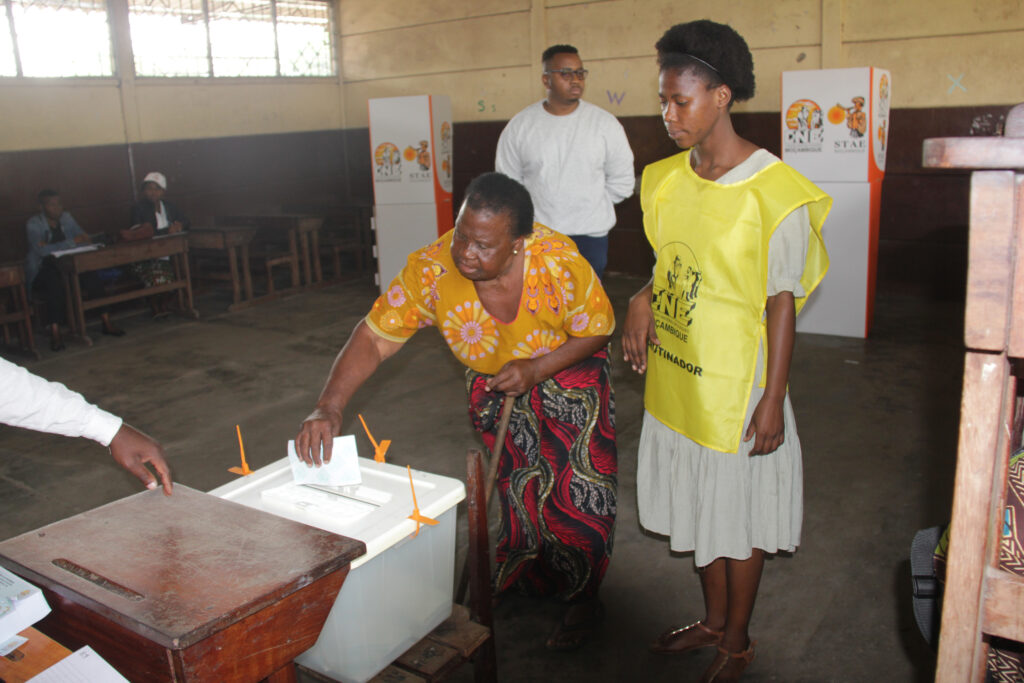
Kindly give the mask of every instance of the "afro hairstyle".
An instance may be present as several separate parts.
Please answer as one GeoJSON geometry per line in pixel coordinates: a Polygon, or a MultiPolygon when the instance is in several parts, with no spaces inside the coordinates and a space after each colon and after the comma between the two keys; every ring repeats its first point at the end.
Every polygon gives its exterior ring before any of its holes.
{"type": "Polygon", "coordinates": [[[655,45],[658,55],[658,63],[661,70],[674,70],[693,71],[706,81],[710,88],[724,83],[732,90],[732,101],[745,101],[754,96],[755,82],[752,56],[744,39],[730,26],[707,20],[699,20],[676,25],[667,30],[655,45]]]}

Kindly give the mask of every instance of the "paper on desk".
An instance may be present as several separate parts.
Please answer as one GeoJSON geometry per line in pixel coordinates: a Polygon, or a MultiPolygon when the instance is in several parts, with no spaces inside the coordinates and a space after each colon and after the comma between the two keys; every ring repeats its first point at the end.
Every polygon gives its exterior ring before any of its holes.
{"type": "Polygon", "coordinates": [[[47,615],[50,609],[40,589],[0,566],[0,641],[4,641],[32,625],[47,615]]]}
{"type": "Polygon", "coordinates": [[[5,642],[0,643],[0,656],[6,656],[20,647],[25,643],[28,642],[28,638],[17,635],[13,636],[5,642]]]}
{"type": "Polygon", "coordinates": [[[29,683],[130,683],[127,679],[122,676],[107,662],[88,646],[79,649],[34,677],[29,679],[29,683]]]}
{"type": "Polygon", "coordinates": [[[51,253],[55,258],[59,258],[63,256],[92,251],[99,249],[101,245],[97,244],[88,244],[85,245],[68,249],[55,251],[51,253]]]}
{"type": "Polygon", "coordinates": [[[288,457],[295,483],[304,484],[316,484],[328,486],[344,486],[361,484],[361,477],[357,456],[356,440],[352,434],[333,438],[333,445],[332,456],[330,463],[317,467],[311,467],[302,462],[295,453],[294,441],[288,441],[288,457]]]}

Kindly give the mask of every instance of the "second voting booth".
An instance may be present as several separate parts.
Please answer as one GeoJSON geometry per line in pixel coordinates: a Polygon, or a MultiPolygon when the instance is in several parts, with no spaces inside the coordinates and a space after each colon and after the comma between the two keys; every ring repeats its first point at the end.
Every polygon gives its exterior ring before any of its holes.
{"type": "Polygon", "coordinates": [[[382,294],[404,265],[411,252],[429,243],[453,227],[452,186],[453,131],[450,99],[446,96],[423,95],[369,99],[368,103],[375,211],[376,249],[379,288],[382,294]]]}
{"type": "Polygon", "coordinates": [[[823,236],[830,260],[829,272],[797,320],[797,331],[865,338],[871,327],[875,289],[881,188],[888,140],[891,93],[891,74],[886,70],[872,67],[783,72],[782,77],[782,159],[833,197],[833,206],[823,229],[823,236]]]}

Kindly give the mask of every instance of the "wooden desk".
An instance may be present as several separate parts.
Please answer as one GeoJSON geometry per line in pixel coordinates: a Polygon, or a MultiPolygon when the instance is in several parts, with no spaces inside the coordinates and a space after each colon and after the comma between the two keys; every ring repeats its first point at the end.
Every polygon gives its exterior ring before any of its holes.
{"type": "Polygon", "coordinates": [[[178,293],[179,308],[184,312],[198,319],[198,312],[194,309],[188,260],[188,241],[185,233],[179,233],[133,242],[121,242],[95,250],[60,256],[58,262],[65,275],[69,300],[70,324],[74,332],[88,345],[93,344],[91,339],[86,333],[84,311],[119,302],[174,291],[178,293]],[[83,301],[79,277],[82,273],[116,267],[163,257],[170,256],[176,278],[173,282],[152,287],[144,287],[115,295],[83,301]]]}
{"type": "Polygon", "coordinates": [[[71,651],[35,629],[31,627],[17,634],[29,640],[7,656],[0,656],[0,679],[6,683],[23,683],[71,654],[71,651]]]}
{"type": "Polygon", "coordinates": [[[233,302],[228,310],[235,310],[254,302],[251,269],[249,259],[249,246],[259,228],[251,226],[192,226],[187,235],[190,250],[202,249],[224,251],[227,255],[233,292],[233,302]]]}
{"type": "Polygon", "coordinates": [[[212,682],[295,681],[293,658],[315,643],[353,560],[366,553],[363,543],[217,498],[178,484],[170,498],[157,491],[143,492],[0,543],[0,564],[42,588],[53,611],[38,628],[72,648],[87,644],[131,681],[207,681],[212,682]]]}
{"type": "MultiPolygon", "coordinates": [[[[295,256],[305,276],[305,286],[310,287],[323,281],[321,264],[319,258],[319,231],[324,222],[324,217],[307,214],[295,213],[273,213],[269,214],[246,214],[226,216],[219,216],[215,219],[218,225],[250,225],[265,230],[287,232],[291,253],[295,256]]],[[[293,287],[301,286],[297,278],[293,278],[293,287]]],[[[297,266],[292,272],[298,274],[297,266]]]]}
{"type": "Polygon", "coordinates": [[[31,310],[27,299],[24,266],[20,263],[0,264],[0,289],[7,289],[15,310],[9,313],[2,308],[4,301],[0,299],[0,323],[3,327],[4,342],[9,344],[7,324],[16,322],[19,326],[19,339],[22,349],[31,354],[38,360],[40,356],[35,348],[31,320],[31,310]]]}

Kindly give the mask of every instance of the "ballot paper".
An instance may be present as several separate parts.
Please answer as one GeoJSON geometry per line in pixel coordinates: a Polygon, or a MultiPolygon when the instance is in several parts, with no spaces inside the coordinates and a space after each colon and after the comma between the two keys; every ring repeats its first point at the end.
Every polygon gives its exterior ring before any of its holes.
{"type": "Polygon", "coordinates": [[[0,566],[0,642],[4,642],[41,619],[49,613],[50,609],[40,589],[0,566]]]}
{"type": "Polygon", "coordinates": [[[90,647],[86,646],[74,652],[29,680],[28,683],[131,683],[122,676],[90,647]]]}
{"type": "Polygon", "coordinates": [[[331,461],[318,467],[308,466],[298,458],[295,452],[294,441],[288,441],[287,454],[293,476],[294,482],[300,484],[313,484],[325,486],[347,486],[360,484],[362,480],[358,463],[356,441],[353,435],[334,437],[331,461]]]}

